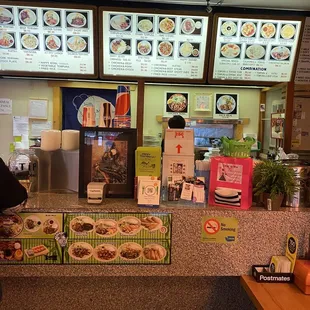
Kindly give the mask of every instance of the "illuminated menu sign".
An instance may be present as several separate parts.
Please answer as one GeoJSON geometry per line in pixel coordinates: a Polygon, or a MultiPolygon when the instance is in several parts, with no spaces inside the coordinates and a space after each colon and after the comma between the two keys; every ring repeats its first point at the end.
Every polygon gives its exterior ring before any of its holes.
{"type": "Polygon", "coordinates": [[[64,9],[41,7],[19,6],[4,5],[0,7],[0,71],[17,71],[65,75],[69,74],[90,75],[94,74],[94,64],[93,11],[82,9],[64,9]]]}
{"type": "Polygon", "coordinates": [[[198,16],[162,15],[158,15],[142,13],[112,12],[103,12],[103,53],[103,75],[112,75],[161,78],[196,79],[203,79],[205,67],[205,56],[207,37],[208,21],[208,17],[198,16]]]}
{"type": "Polygon", "coordinates": [[[292,73],[294,66],[301,26],[301,21],[255,19],[219,17],[217,27],[217,34],[215,46],[214,65],[212,74],[213,80],[238,80],[268,82],[287,82],[291,80],[292,73]]]}

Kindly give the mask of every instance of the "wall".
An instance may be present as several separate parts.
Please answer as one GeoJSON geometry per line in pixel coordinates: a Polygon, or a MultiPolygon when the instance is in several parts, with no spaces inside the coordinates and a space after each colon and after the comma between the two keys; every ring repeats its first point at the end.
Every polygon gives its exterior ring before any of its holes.
{"type": "Polygon", "coordinates": [[[208,87],[179,86],[147,85],[145,89],[145,98],[144,121],[144,135],[157,135],[162,132],[161,125],[156,120],[156,115],[163,115],[165,96],[165,91],[185,92],[189,92],[190,96],[190,117],[202,117],[200,118],[212,117],[212,112],[194,112],[194,97],[196,93],[232,93],[239,93],[240,109],[240,118],[250,118],[250,123],[244,127],[244,132],[249,133],[258,133],[259,111],[260,89],[240,88],[230,88],[208,87]]]}

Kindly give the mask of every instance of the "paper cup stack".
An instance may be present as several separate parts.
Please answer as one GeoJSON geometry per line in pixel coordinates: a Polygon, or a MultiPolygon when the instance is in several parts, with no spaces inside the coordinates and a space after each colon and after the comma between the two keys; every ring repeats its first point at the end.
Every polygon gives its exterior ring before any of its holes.
{"type": "Polygon", "coordinates": [[[41,131],[41,149],[44,151],[54,151],[60,149],[61,143],[61,131],[59,130],[43,130],[45,131],[41,131]]]}
{"type": "Polygon", "coordinates": [[[79,149],[79,131],[75,130],[63,130],[62,133],[62,149],[67,151],[71,151],[79,149]]]}

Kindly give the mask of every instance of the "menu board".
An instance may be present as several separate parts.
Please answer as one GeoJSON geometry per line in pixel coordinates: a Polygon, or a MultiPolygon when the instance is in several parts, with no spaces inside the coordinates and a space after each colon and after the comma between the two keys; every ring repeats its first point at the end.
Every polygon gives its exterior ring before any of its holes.
{"type": "Polygon", "coordinates": [[[103,75],[117,76],[164,78],[203,80],[205,76],[206,47],[208,27],[208,17],[204,16],[158,15],[154,14],[126,12],[104,12],[102,14],[103,39],[102,45],[103,69],[103,75]]]}
{"type": "Polygon", "coordinates": [[[223,82],[226,80],[241,80],[246,83],[257,81],[262,83],[269,82],[287,82],[291,80],[301,28],[301,21],[295,20],[283,20],[261,19],[246,18],[218,17],[216,38],[213,46],[214,58],[214,62],[210,76],[215,80],[220,80],[223,82]]]}
{"type": "Polygon", "coordinates": [[[87,75],[85,76],[95,75],[95,63],[93,10],[66,8],[56,8],[25,6],[0,5],[0,71],[13,72],[26,72],[32,75],[40,75],[40,73],[45,73],[45,75],[87,75]]]}

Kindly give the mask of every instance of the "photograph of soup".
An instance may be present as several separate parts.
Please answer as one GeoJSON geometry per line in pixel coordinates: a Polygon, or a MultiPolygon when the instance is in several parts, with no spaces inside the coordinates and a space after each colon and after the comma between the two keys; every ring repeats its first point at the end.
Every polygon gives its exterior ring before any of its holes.
{"type": "Polygon", "coordinates": [[[235,22],[231,21],[225,21],[221,26],[221,33],[225,36],[234,36],[236,34],[237,30],[237,24],[235,22]]]}

